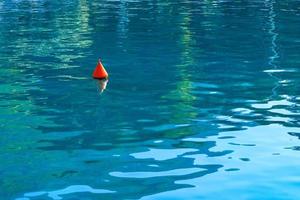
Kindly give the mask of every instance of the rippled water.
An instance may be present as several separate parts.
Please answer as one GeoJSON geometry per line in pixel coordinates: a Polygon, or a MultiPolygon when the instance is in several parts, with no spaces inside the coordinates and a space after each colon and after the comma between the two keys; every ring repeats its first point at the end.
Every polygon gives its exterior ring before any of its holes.
{"type": "Polygon", "coordinates": [[[68,0],[2,0],[0,5],[0,200],[45,200],[148,199],[196,199],[271,199],[299,199],[300,173],[298,169],[300,165],[300,87],[300,2],[295,0],[287,1],[266,0],[256,1],[249,0],[173,1],[112,0],[108,1],[68,0]],[[102,58],[110,77],[106,90],[100,95],[99,83],[90,76],[96,64],[98,57],[102,58]]]}

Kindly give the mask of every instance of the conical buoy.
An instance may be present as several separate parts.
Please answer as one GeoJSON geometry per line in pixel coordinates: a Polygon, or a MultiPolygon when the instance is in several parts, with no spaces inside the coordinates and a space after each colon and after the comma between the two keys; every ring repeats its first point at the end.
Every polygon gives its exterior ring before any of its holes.
{"type": "Polygon", "coordinates": [[[100,60],[99,58],[98,63],[94,71],[92,76],[94,77],[92,78],[99,79],[104,79],[108,78],[108,74],[105,69],[100,60]]]}

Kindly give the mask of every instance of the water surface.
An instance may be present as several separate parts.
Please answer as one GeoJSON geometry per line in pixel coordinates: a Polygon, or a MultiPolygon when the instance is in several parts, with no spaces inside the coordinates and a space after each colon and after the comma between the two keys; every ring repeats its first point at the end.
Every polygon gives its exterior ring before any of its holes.
{"type": "Polygon", "coordinates": [[[136,1],[40,0],[5,0],[0,3],[0,197],[4,200],[140,199],[145,200],[155,199],[170,200],[185,199],[192,200],[205,199],[214,200],[220,197],[225,200],[238,199],[267,200],[299,199],[300,174],[298,169],[300,164],[300,98],[299,94],[300,70],[300,1],[251,0],[171,1],[136,1]],[[96,63],[100,56],[110,75],[106,91],[100,94],[98,83],[90,77],[96,63]]]}

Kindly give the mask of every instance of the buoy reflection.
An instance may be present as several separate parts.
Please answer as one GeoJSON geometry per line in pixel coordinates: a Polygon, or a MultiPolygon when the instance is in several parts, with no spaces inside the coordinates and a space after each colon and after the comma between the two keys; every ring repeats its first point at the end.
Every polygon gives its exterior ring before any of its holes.
{"type": "Polygon", "coordinates": [[[108,79],[99,79],[97,80],[98,84],[97,83],[100,94],[103,93],[103,92],[106,88],[107,87],[108,79]]]}

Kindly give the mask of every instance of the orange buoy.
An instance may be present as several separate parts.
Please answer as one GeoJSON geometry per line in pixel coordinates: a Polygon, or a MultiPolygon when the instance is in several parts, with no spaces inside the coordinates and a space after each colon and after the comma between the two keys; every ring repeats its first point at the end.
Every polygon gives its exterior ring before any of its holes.
{"type": "Polygon", "coordinates": [[[98,63],[94,71],[92,76],[94,77],[92,78],[99,79],[104,79],[108,78],[108,74],[105,69],[100,60],[99,58],[98,63]]]}

